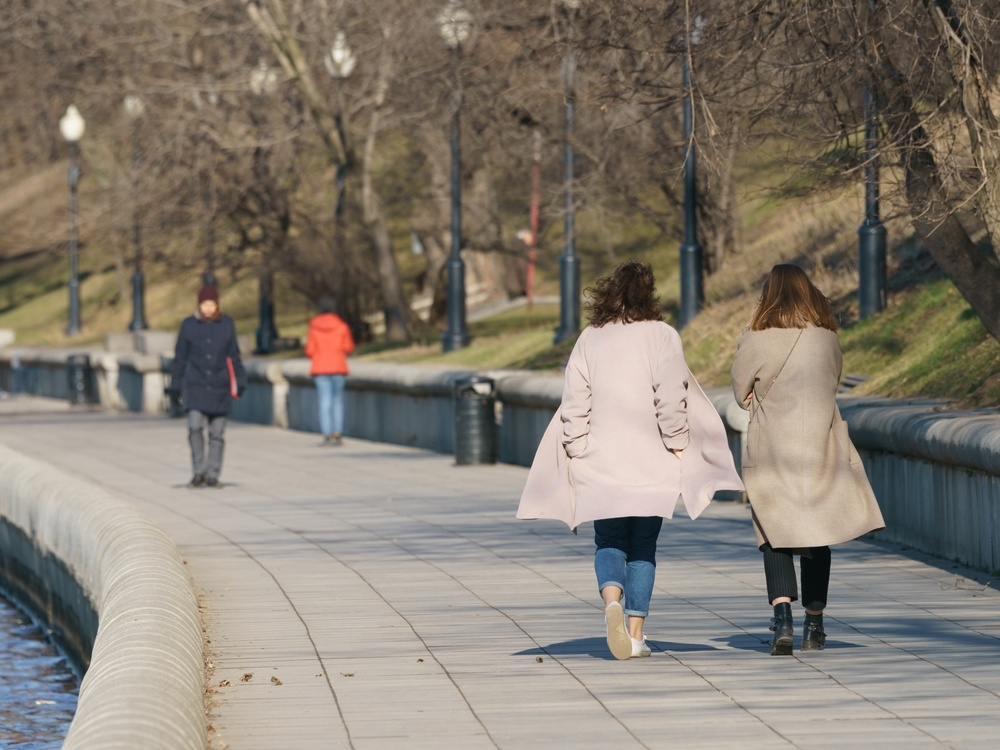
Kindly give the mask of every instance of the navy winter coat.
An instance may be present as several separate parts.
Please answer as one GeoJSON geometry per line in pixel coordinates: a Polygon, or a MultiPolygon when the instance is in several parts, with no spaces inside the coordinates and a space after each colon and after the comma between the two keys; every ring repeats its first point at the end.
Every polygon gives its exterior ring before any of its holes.
{"type": "Polygon", "coordinates": [[[193,410],[212,415],[228,414],[230,404],[230,382],[226,358],[231,358],[240,394],[246,388],[247,376],[240,358],[235,326],[232,319],[228,315],[221,314],[211,320],[195,315],[183,320],[177,339],[174,357],[171,367],[171,390],[178,391],[183,385],[183,398],[185,411],[193,410]]]}

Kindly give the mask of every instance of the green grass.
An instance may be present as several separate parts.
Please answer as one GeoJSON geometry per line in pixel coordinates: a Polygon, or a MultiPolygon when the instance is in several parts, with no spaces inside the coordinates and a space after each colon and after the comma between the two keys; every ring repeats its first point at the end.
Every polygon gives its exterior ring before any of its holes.
{"type": "Polygon", "coordinates": [[[440,337],[430,337],[409,346],[389,346],[379,344],[360,346],[355,356],[366,361],[386,361],[406,363],[443,364],[482,369],[557,369],[562,366],[572,347],[572,342],[553,345],[554,332],[559,323],[559,309],[553,305],[535,305],[531,311],[524,309],[507,312],[467,326],[471,337],[470,344],[461,350],[445,353],[442,349],[440,337]]]}
{"type": "Polygon", "coordinates": [[[865,374],[870,378],[857,391],[894,397],[929,396],[947,398],[967,406],[994,406],[1000,403],[1000,347],[987,333],[980,320],[950,281],[938,279],[901,292],[886,313],[845,329],[840,336],[845,357],[845,371],[865,374]]]}

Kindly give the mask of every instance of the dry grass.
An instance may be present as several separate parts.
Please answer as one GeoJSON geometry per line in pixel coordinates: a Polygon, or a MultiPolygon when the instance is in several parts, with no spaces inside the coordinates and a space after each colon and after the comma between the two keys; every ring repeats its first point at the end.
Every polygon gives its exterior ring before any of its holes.
{"type": "MultiPolygon", "coordinates": [[[[774,263],[791,262],[801,265],[833,302],[842,322],[841,339],[845,355],[845,372],[868,377],[857,392],[947,398],[962,406],[994,406],[1000,398],[1000,349],[955,289],[912,241],[912,228],[902,219],[888,220],[890,293],[887,310],[864,323],[857,323],[857,228],[863,215],[861,187],[837,195],[777,200],[762,195],[744,196],[743,250],[706,281],[706,307],[682,332],[689,364],[704,386],[726,386],[737,337],[752,313],[763,278],[774,263]]],[[[33,175],[0,174],[0,218],[5,222],[6,238],[0,245],[0,327],[16,329],[18,342],[28,345],[65,344],[68,215],[64,164],[33,175]]],[[[466,367],[559,370],[568,355],[572,343],[552,344],[559,313],[556,306],[537,306],[531,313],[521,310],[469,325],[473,344],[460,352],[442,353],[439,332],[426,333],[410,346],[369,345],[358,350],[360,357],[385,361],[439,363],[466,367]]],[[[125,331],[131,316],[127,235],[100,224],[111,215],[108,197],[93,180],[81,182],[81,286],[83,333],[76,342],[99,343],[106,332],[125,331]]],[[[147,265],[147,318],[154,328],[172,330],[191,310],[199,276],[195,270],[179,271],[154,262],[147,265]]],[[[247,270],[222,277],[223,303],[243,335],[251,338],[257,324],[257,281],[247,270]]],[[[282,337],[302,337],[312,310],[279,273],[277,324],[282,337]]],[[[660,246],[644,251],[657,270],[663,300],[677,299],[676,248],[660,246]]],[[[610,262],[605,252],[580,240],[585,253],[583,286],[589,284],[591,271],[610,262]]],[[[557,291],[557,267],[542,270],[539,288],[557,291]]],[[[198,264],[198,245],[173,237],[187,249],[191,266],[198,264]]],[[[632,239],[623,235],[623,247],[643,242],[642,231],[632,239]]]]}

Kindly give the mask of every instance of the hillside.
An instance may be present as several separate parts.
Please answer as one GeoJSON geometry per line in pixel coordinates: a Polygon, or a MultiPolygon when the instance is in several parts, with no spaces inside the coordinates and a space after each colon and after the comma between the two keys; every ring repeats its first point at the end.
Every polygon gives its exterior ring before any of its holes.
{"type": "MultiPolygon", "coordinates": [[[[947,398],[962,406],[992,406],[1000,402],[1000,349],[950,282],[942,278],[931,258],[912,242],[910,226],[900,219],[888,223],[890,241],[888,310],[866,322],[857,322],[856,229],[862,215],[859,191],[816,199],[788,199],[776,202],[748,197],[744,202],[743,251],[706,281],[706,308],[682,333],[690,366],[704,385],[726,385],[736,339],[752,312],[763,277],[774,262],[793,262],[802,265],[834,303],[842,322],[841,340],[845,355],[845,372],[866,378],[855,391],[899,397],[924,396],[947,398]]],[[[66,203],[65,165],[59,165],[32,175],[0,174],[0,217],[7,231],[0,245],[0,328],[14,328],[19,345],[65,345],[68,211],[66,203]]],[[[552,346],[552,333],[558,322],[558,307],[538,304],[531,312],[521,309],[469,325],[475,341],[464,351],[442,354],[437,330],[416,335],[417,342],[405,348],[373,343],[358,350],[360,358],[406,362],[431,362],[488,368],[559,369],[571,345],[552,346]]],[[[128,229],[100,226],[105,210],[81,212],[81,285],[83,332],[76,343],[99,343],[106,332],[126,330],[131,313],[128,229]]],[[[187,270],[152,259],[146,263],[147,316],[154,328],[171,330],[191,311],[198,279],[196,256],[187,270]]],[[[225,310],[235,318],[241,335],[252,336],[257,324],[257,282],[251,270],[220,272],[225,310]]],[[[281,336],[303,336],[311,309],[307,301],[290,290],[289,280],[278,274],[277,323],[281,336]]],[[[677,303],[676,246],[661,245],[633,254],[653,264],[669,319],[677,303]]],[[[588,250],[581,236],[584,259],[584,286],[618,260],[588,250]]],[[[539,293],[558,294],[555,258],[540,264],[539,293]]],[[[100,185],[81,181],[81,200],[101,206],[100,185]]],[[[587,231],[587,216],[581,219],[581,235],[587,231]]]]}

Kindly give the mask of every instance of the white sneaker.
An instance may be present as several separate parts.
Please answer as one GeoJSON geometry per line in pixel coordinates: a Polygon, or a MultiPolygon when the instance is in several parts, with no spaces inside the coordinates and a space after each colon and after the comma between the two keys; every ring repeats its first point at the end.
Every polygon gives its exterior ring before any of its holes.
{"type": "Polygon", "coordinates": [[[631,658],[647,657],[651,656],[651,650],[647,644],[644,637],[640,639],[630,638],[631,642],[631,658]]]}
{"type": "Polygon", "coordinates": [[[619,660],[626,660],[632,657],[632,640],[626,629],[624,612],[619,602],[612,602],[606,606],[605,614],[607,633],[607,644],[614,657],[619,660]]]}

